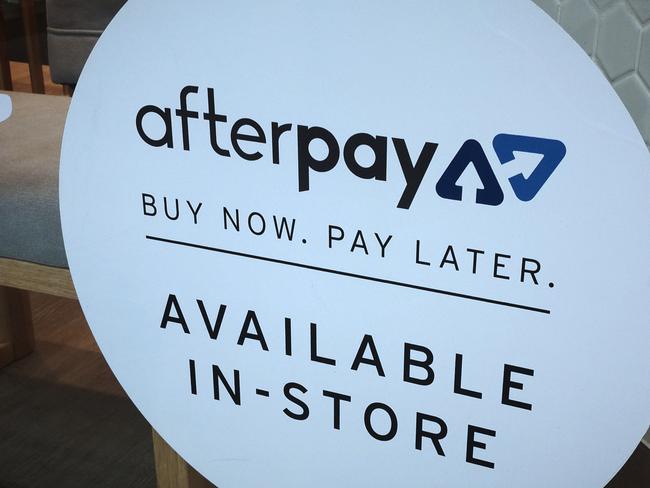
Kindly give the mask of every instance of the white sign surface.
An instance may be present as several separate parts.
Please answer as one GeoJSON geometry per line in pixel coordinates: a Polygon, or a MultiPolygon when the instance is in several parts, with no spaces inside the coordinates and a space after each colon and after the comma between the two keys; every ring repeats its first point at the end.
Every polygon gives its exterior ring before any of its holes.
{"type": "Polygon", "coordinates": [[[6,120],[11,116],[12,110],[12,104],[11,99],[8,95],[4,94],[0,94],[0,123],[6,120]]]}
{"type": "Polygon", "coordinates": [[[61,210],[66,248],[78,296],[101,350],[125,390],[153,427],[189,462],[219,487],[287,486],[603,487],[623,464],[647,428],[650,405],[649,323],[650,167],[647,150],[627,112],[603,76],[570,38],[532,3],[518,0],[444,2],[300,1],[247,2],[130,0],[110,25],[90,57],[72,101],[62,149],[61,210]]]}

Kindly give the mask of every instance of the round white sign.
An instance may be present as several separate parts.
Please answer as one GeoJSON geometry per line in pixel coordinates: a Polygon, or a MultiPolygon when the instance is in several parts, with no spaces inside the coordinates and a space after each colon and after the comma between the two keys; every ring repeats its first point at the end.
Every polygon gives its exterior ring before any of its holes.
{"type": "Polygon", "coordinates": [[[66,248],[78,296],[100,348],[121,384],[148,421],[187,461],[219,487],[287,486],[602,487],[619,470],[646,430],[650,408],[649,316],[650,170],[648,152],[626,110],[600,72],[564,32],[531,3],[518,0],[444,2],[302,1],[247,2],[135,0],[128,2],[103,35],[87,63],[70,108],[62,149],[61,210],[66,248]]]}

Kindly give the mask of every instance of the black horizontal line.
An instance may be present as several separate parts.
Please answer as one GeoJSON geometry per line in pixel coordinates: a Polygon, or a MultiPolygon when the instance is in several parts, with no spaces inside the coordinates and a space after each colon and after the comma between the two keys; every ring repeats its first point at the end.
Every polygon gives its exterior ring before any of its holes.
{"type": "Polygon", "coordinates": [[[262,389],[256,389],[256,394],[260,396],[267,397],[271,396],[270,395],[269,391],[262,389]]]}
{"type": "Polygon", "coordinates": [[[188,242],[164,238],[150,235],[146,235],[146,239],[171,244],[241,257],[321,272],[363,280],[417,290],[469,300],[545,314],[551,314],[550,310],[537,307],[504,301],[478,296],[441,289],[434,288],[354,273],[285,260],[257,255],[188,242]]]}

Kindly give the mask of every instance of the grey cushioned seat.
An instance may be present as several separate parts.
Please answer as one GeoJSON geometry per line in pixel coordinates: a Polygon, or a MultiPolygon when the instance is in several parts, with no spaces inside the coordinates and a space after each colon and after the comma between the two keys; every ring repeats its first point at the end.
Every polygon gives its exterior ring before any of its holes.
{"type": "Polygon", "coordinates": [[[57,83],[75,85],[86,61],[99,36],[125,2],[127,0],[47,0],[48,46],[52,80],[57,83]]]}
{"type": "Polygon", "coordinates": [[[61,232],[58,199],[58,176],[60,148],[65,119],[70,101],[68,97],[29,94],[13,92],[1,92],[11,96],[14,111],[9,119],[0,123],[0,256],[59,267],[68,267],[61,232]]]}

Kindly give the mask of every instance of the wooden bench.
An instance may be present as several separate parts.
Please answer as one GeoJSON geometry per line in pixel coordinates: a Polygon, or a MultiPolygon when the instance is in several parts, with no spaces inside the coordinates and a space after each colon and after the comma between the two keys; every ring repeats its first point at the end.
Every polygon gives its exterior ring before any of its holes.
{"type": "MultiPolygon", "coordinates": [[[[77,298],[69,270],[65,267],[32,262],[39,260],[65,263],[61,240],[57,197],[56,178],[44,178],[36,174],[39,170],[39,150],[48,152],[42,155],[43,166],[50,165],[49,172],[57,173],[62,126],[69,102],[61,97],[9,93],[14,101],[14,117],[27,117],[26,121],[14,120],[11,125],[0,124],[0,147],[4,145],[0,158],[0,166],[12,166],[12,170],[0,178],[0,191],[10,195],[0,195],[0,203],[6,207],[0,210],[0,368],[29,355],[34,349],[34,333],[30,304],[30,291],[73,299],[77,298]],[[18,144],[12,144],[17,138],[32,150],[22,163],[18,144]],[[26,205],[24,226],[19,218],[13,222],[9,222],[21,209],[12,209],[12,205],[26,205]],[[47,239],[51,234],[54,242],[54,253],[42,242],[30,242],[30,239],[39,240],[47,239]],[[29,136],[27,130],[48,132],[29,136]],[[62,113],[42,115],[49,109],[62,113]],[[35,141],[22,141],[23,131],[25,138],[35,137],[35,141]],[[49,203],[43,196],[38,193],[49,193],[49,203]],[[40,110],[40,114],[25,113],[31,110],[40,110]],[[44,116],[40,128],[38,116],[44,116]],[[52,214],[57,217],[56,222],[51,221],[52,214]],[[48,206],[57,206],[55,213],[48,206]],[[16,203],[20,198],[29,200],[16,203]],[[30,188],[21,189],[20,184],[30,188]],[[16,127],[22,123],[24,127],[16,127]]],[[[153,445],[158,488],[208,488],[213,486],[181,458],[154,430],[153,445]]]]}

